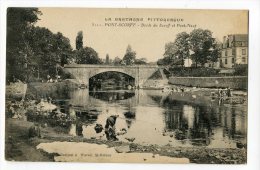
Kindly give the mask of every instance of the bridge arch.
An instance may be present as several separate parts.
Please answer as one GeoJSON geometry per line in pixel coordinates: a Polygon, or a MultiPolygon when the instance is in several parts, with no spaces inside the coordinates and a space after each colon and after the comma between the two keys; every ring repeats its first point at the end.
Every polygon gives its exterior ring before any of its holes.
{"type": "Polygon", "coordinates": [[[119,73],[127,75],[135,79],[136,79],[136,73],[132,71],[121,69],[111,69],[107,70],[99,69],[92,72],[93,71],[91,71],[88,77],[89,77],[89,79],[93,77],[104,73],[111,72],[119,73]]]}

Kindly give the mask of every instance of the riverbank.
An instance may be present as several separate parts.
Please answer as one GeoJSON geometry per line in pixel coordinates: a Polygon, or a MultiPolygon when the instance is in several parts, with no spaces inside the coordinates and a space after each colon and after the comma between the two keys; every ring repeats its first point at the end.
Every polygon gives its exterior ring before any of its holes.
{"type": "Polygon", "coordinates": [[[61,132],[58,128],[54,128],[48,127],[41,128],[41,138],[34,137],[30,139],[28,136],[28,130],[33,124],[33,123],[22,120],[8,118],[6,121],[6,160],[13,161],[54,161],[54,157],[58,154],[50,154],[35,148],[41,143],[47,143],[60,141],[61,142],[65,141],[74,142],[82,142],[100,144],[104,144],[110,147],[125,146],[129,146],[131,153],[149,153],[158,154],[164,156],[180,158],[188,158],[191,163],[216,164],[242,164],[246,163],[246,157],[247,153],[245,148],[229,149],[214,148],[200,147],[173,147],[169,144],[164,146],[152,145],[142,145],[135,143],[129,142],[129,143],[117,141],[111,141],[96,139],[94,138],[88,139],[81,137],[77,137],[66,134],[61,132]]]}
{"type": "Polygon", "coordinates": [[[224,88],[239,89],[246,90],[248,85],[248,77],[246,76],[228,76],[224,77],[170,77],[169,80],[169,84],[186,86],[190,87],[194,87],[216,88],[224,88]]]}

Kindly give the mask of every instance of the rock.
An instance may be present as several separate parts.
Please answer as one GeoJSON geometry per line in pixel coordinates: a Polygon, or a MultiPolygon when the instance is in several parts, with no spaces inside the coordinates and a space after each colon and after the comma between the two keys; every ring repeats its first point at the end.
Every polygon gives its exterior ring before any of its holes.
{"type": "Polygon", "coordinates": [[[232,154],[231,158],[232,156],[232,159],[236,159],[237,157],[237,155],[236,154],[232,154]]]}
{"type": "Polygon", "coordinates": [[[36,137],[41,137],[41,130],[38,124],[36,124],[32,126],[29,128],[28,134],[29,138],[36,137]]]}
{"type": "Polygon", "coordinates": [[[220,159],[222,157],[220,155],[216,155],[215,158],[220,159]]]}
{"type": "Polygon", "coordinates": [[[173,151],[174,154],[180,154],[180,152],[178,151],[173,151]]]}
{"type": "Polygon", "coordinates": [[[136,139],[134,138],[126,138],[128,137],[124,138],[130,142],[132,142],[136,139]]]}
{"type": "Polygon", "coordinates": [[[92,140],[96,139],[96,137],[91,137],[92,140]]]}
{"type": "Polygon", "coordinates": [[[124,115],[126,118],[135,118],[135,112],[127,111],[129,112],[125,112],[124,115]]]}
{"type": "Polygon", "coordinates": [[[125,145],[127,146],[121,146],[115,147],[116,152],[119,153],[126,153],[130,152],[130,148],[129,145],[125,145]]]}
{"type": "Polygon", "coordinates": [[[96,124],[96,126],[94,128],[96,132],[97,133],[98,133],[102,132],[103,128],[104,127],[100,124],[96,124]]]}
{"type": "Polygon", "coordinates": [[[173,137],[173,134],[171,134],[170,137],[173,137]]]}
{"type": "Polygon", "coordinates": [[[236,145],[236,147],[241,149],[241,148],[245,147],[243,146],[245,145],[239,142],[237,142],[236,145]]]}

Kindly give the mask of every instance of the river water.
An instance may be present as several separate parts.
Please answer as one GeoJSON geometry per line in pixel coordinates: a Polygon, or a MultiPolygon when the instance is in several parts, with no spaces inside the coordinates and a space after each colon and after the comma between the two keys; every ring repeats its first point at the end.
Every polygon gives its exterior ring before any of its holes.
{"type": "Polygon", "coordinates": [[[61,112],[63,112],[76,119],[76,123],[72,123],[66,128],[65,132],[73,136],[81,136],[85,138],[93,138],[106,140],[106,136],[103,129],[102,133],[98,133],[94,130],[95,124],[100,124],[104,127],[108,117],[112,115],[119,115],[116,122],[116,132],[121,134],[117,136],[120,141],[129,142],[130,139],[135,143],[146,145],[154,144],[159,145],[169,145],[179,147],[203,146],[213,148],[236,148],[239,143],[246,144],[247,128],[247,109],[246,104],[234,104],[226,103],[217,99],[213,100],[206,93],[196,92],[163,92],[160,90],[126,90],[90,92],[88,89],[78,89],[69,92],[67,97],[56,98],[58,106],[61,112]],[[125,116],[126,112],[130,112],[136,115],[131,117],[125,116]]]}

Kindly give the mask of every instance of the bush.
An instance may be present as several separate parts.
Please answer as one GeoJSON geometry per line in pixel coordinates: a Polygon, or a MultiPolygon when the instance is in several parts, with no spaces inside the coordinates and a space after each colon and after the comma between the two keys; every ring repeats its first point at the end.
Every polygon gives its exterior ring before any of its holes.
{"type": "Polygon", "coordinates": [[[247,76],[248,74],[248,65],[236,65],[234,66],[234,70],[235,70],[233,74],[236,76],[247,76]]]}

